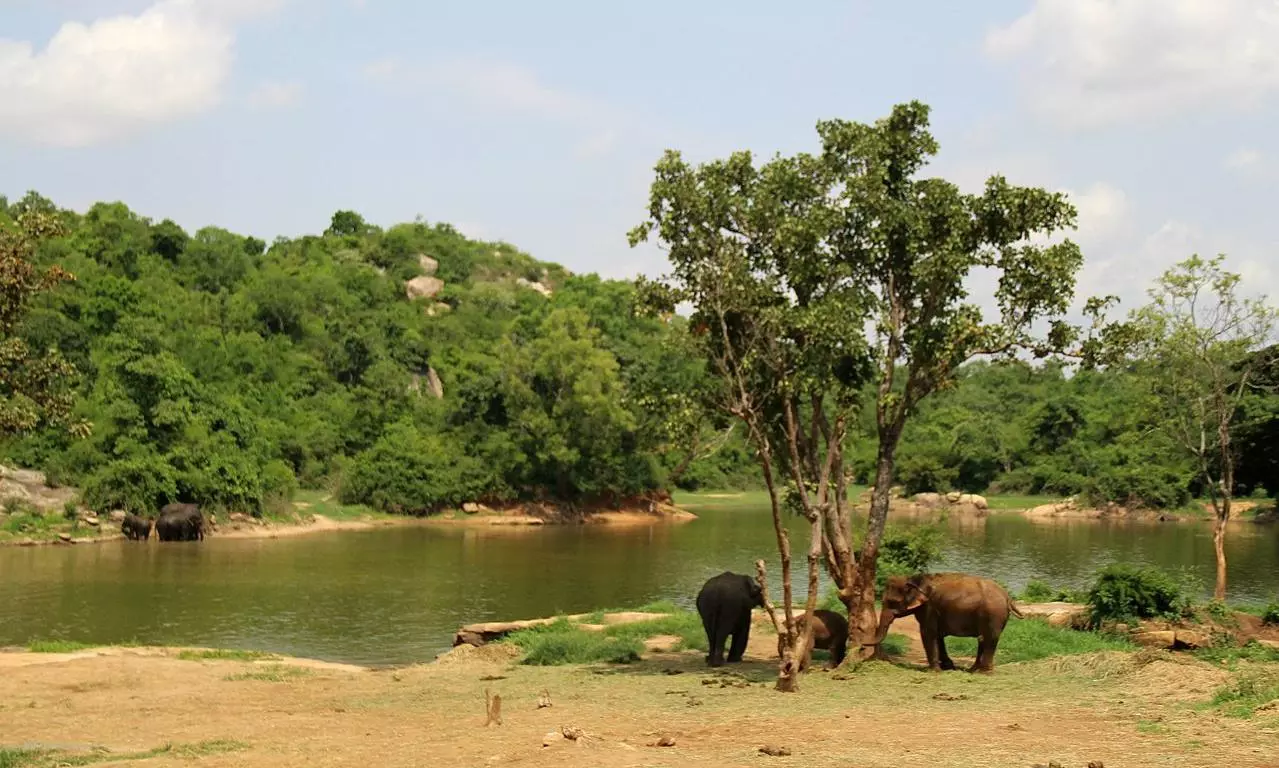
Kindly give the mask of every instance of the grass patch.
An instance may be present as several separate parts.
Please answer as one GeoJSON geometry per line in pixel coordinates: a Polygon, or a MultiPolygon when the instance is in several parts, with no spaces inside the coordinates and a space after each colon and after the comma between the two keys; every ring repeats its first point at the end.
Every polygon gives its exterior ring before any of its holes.
{"type": "Polygon", "coordinates": [[[305,519],[307,515],[317,514],[333,520],[342,521],[369,519],[385,519],[392,516],[377,511],[365,505],[352,505],[342,504],[332,492],[321,490],[301,490],[295,493],[291,507],[305,519]]]}
{"type": "Polygon", "coordinates": [[[93,645],[70,640],[54,639],[33,639],[27,645],[27,651],[35,653],[71,653],[97,647],[93,645]]]}
{"type": "Polygon", "coordinates": [[[213,755],[241,751],[249,747],[247,743],[230,740],[210,740],[192,744],[169,744],[148,750],[136,752],[118,753],[99,748],[88,752],[72,753],[62,751],[44,750],[0,749],[0,768],[58,768],[91,765],[106,762],[112,763],[143,760],[170,755],[181,758],[191,759],[213,755]]]}
{"type": "Polygon", "coordinates": [[[312,671],[305,668],[278,664],[276,665],[267,665],[259,669],[255,669],[229,675],[223,678],[228,681],[247,681],[282,682],[311,675],[312,671]]]}
{"type": "Polygon", "coordinates": [[[1137,724],[1137,731],[1144,735],[1161,735],[1170,732],[1170,728],[1166,725],[1158,721],[1150,720],[1140,720],[1137,724]]]}
{"type": "Polygon", "coordinates": [[[178,653],[177,658],[181,660],[198,661],[209,660],[232,661],[242,661],[246,662],[278,657],[273,654],[259,651],[222,649],[210,649],[206,650],[183,650],[178,653]]]}
{"type": "MultiPolygon", "coordinates": [[[[1075,630],[1053,627],[1041,620],[1035,619],[1011,620],[1000,638],[995,664],[1032,661],[1054,657],[1083,654],[1112,650],[1123,651],[1135,650],[1136,646],[1125,639],[1096,632],[1075,630]]],[[[976,656],[977,638],[947,637],[946,642],[950,656],[976,656]]]]}
{"type": "Polygon", "coordinates": [[[1030,580],[1020,594],[1014,596],[1016,600],[1023,603],[1065,602],[1082,604],[1087,602],[1087,593],[1083,591],[1058,588],[1052,586],[1042,580],[1030,580]]]}
{"type": "Polygon", "coordinates": [[[905,655],[910,642],[906,636],[896,633],[889,633],[885,637],[881,644],[881,648],[886,655],[895,656],[905,655]]]}
{"type": "Polygon", "coordinates": [[[1060,503],[1065,500],[1060,496],[1008,494],[1004,495],[986,495],[989,511],[1018,511],[1048,504],[1060,503]]]}
{"type": "Polygon", "coordinates": [[[634,640],[642,646],[643,640],[662,635],[676,636],[680,638],[675,650],[692,649],[703,651],[708,650],[708,644],[700,618],[696,613],[685,611],[677,611],[660,618],[631,623],[614,625],[607,628],[604,633],[607,636],[624,640],[634,640]]]}
{"type": "Polygon", "coordinates": [[[1245,646],[1238,647],[1226,645],[1192,651],[1193,655],[1197,658],[1217,664],[1233,668],[1240,662],[1269,663],[1279,663],[1279,650],[1261,644],[1250,640],[1245,646]]]}
{"type": "Polygon", "coordinates": [[[1228,717],[1247,719],[1253,717],[1260,708],[1279,700],[1279,675],[1272,673],[1251,673],[1238,678],[1218,690],[1208,706],[1228,717]]]}
{"type": "MultiPolygon", "coordinates": [[[[610,663],[630,663],[639,660],[643,647],[643,641],[633,634],[615,635],[582,629],[566,619],[561,618],[552,623],[514,632],[507,636],[506,641],[517,645],[524,653],[520,663],[537,666],[554,666],[567,664],[610,663]]],[[[623,629],[621,626],[609,629],[623,629]]]]}

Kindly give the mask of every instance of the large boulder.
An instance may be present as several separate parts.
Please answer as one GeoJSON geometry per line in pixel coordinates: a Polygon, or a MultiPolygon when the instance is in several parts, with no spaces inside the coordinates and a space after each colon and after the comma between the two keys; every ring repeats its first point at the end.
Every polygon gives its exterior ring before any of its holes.
{"type": "Polygon", "coordinates": [[[988,500],[983,496],[976,494],[962,494],[959,499],[959,503],[964,504],[969,504],[980,510],[987,510],[989,507],[988,500]]]}
{"type": "Polygon", "coordinates": [[[922,506],[929,507],[939,506],[945,503],[945,499],[941,494],[935,493],[917,493],[913,498],[914,502],[922,506]]]}
{"type": "Polygon", "coordinates": [[[434,259],[424,254],[419,254],[417,259],[424,276],[434,276],[438,268],[438,262],[434,259]]]}
{"type": "Polygon", "coordinates": [[[552,296],[552,290],[541,282],[533,281],[521,277],[516,280],[516,284],[534,290],[548,298],[552,296]]]}
{"type": "Polygon", "coordinates": [[[1158,630],[1154,631],[1145,631],[1133,633],[1130,638],[1136,643],[1144,647],[1162,649],[1171,649],[1176,646],[1177,638],[1177,632],[1170,630],[1158,630]]]}
{"type": "Polygon", "coordinates": [[[411,300],[422,298],[433,298],[444,288],[444,282],[438,278],[426,274],[412,279],[406,282],[406,295],[411,300]]]}

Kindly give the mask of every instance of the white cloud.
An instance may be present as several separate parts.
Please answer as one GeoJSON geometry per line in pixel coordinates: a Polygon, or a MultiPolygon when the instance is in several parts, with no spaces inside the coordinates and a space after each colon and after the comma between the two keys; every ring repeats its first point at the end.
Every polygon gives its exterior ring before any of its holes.
{"type": "Polygon", "coordinates": [[[578,158],[593,158],[603,156],[612,152],[616,145],[617,135],[615,131],[608,129],[589,138],[579,145],[577,152],[578,158]]]}
{"type": "Polygon", "coordinates": [[[1254,168],[1262,163],[1264,159],[1262,153],[1254,149],[1246,148],[1241,148],[1227,156],[1224,162],[1226,167],[1231,170],[1242,171],[1254,168]]]}
{"type": "Polygon", "coordinates": [[[284,108],[296,105],[301,99],[303,92],[302,84],[295,82],[265,82],[258,85],[248,96],[248,102],[253,106],[260,108],[284,108]]]}
{"type": "Polygon", "coordinates": [[[599,111],[590,101],[565,90],[546,84],[530,69],[504,62],[465,57],[460,57],[430,65],[422,73],[425,84],[431,87],[452,92],[478,108],[500,112],[522,112],[550,118],[575,120],[593,118],[599,111]]]}
{"type": "Polygon", "coordinates": [[[31,42],[0,39],[0,133],[24,142],[67,147],[80,147],[127,136],[148,127],[205,112],[218,104],[233,62],[234,24],[279,8],[280,0],[162,0],[133,15],[117,15],[87,23],[66,21],[40,51],[31,42]]]}
{"type": "Polygon", "coordinates": [[[1078,212],[1076,239],[1084,243],[1095,243],[1107,241],[1123,233],[1129,222],[1130,208],[1128,198],[1123,191],[1105,182],[1099,182],[1094,184],[1081,193],[1066,191],[1069,199],[1075,206],[1078,212]]]}
{"type": "Polygon", "coordinates": [[[1089,127],[1141,117],[1165,116],[1204,106],[1238,109],[1255,105],[1279,90],[1279,7],[1274,0],[1036,0],[1031,11],[1012,23],[990,31],[985,40],[986,54],[1021,71],[1030,105],[1043,116],[1074,127],[1089,127]]]}

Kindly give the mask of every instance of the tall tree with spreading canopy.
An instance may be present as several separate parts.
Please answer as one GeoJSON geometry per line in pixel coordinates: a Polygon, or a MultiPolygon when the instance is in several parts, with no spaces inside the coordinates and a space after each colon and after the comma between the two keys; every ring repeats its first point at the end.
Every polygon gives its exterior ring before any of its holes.
{"type": "Polygon", "coordinates": [[[1224,543],[1232,507],[1238,451],[1235,435],[1243,425],[1248,398],[1271,386],[1264,374],[1271,357],[1260,352],[1275,341],[1279,310],[1267,304],[1265,297],[1245,298],[1236,295],[1241,276],[1224,269],[1222,255],[1206,260],[1194,255],[1164,273],[1149,292],[1152,302],[1135,313],[1135,324],[1145,345],[1138,347],[1140,364],[1150,367],[1148,378],[1162,406],[1161,422],[1191,457],[1214,509],[1215,598],[1224,601],[1227,587],[1227,564],[1224,543]]]}
{"type": "Polygon", "coordinates": [[[887,631],[874,623],[876,567],[888,513],[896,450],[908,417],[926,396],[953,383],[958,367],[973,357],[1031,350],[1041,357],[1079,340],[1079,332],[1056,318],[1068,308],[1082,256],[1069,240],[1049,244],[1045,238],[1073,226],[1076,212],[1062,194],[1011,185],[1001,176],[991,177],[981,194],[964,194],[951,182],[917,175],[938,147],[928,130],[928,107],[916,102],[896,106],[889,117],[871,124],[834,120],[817,123],[822,153],[779,157],[756,169],[748,152],[693,168],[672,151],[657,164],[647,222],[630,233],[632,245],[654,235],[669,254],[673,272],[664,282],[644,284],[652,305],[668,311],[681,301],[690,304],[706,357],[721,380],[720,407],[745,422],[769,489],[782,568],[785,627],[779,627],[782,660],[778,688],[793,689],[800,647],[811,640],[794,631],[789,540],[780,518],[783,506],[799,510],[810,523],[808,611],[815,606],[818,567],[825,566],[850,614],[850,658],[864,658],[887,631]],[[856,396],[868,382],[874,386],[877,450],[870,516],[856,556],[842,455],[856,396]],[[968,298],[966,279],[979,267],[998,274],[993,297],[999,317],[990,322],[968,298]],[[1049,319],[1047,338],[1035,337],[1032,326],[1049,319]]]}
{"type": "Polygon", "coordinates": [[[0,221],[0,435],[8,436],[29,432],[44,424],[66,424],[75,435],[87,434],[88,424],[70,419],[74,398],[71,387],[76,371],[56,349],[34,351],[18,331],[33,298],[65,282],[74,280],[74,276],[59,267],[39,268],[32,262],[36,247],[42,240],[64,234],[56,213],[22,206],[12,222],[0,221]]]}

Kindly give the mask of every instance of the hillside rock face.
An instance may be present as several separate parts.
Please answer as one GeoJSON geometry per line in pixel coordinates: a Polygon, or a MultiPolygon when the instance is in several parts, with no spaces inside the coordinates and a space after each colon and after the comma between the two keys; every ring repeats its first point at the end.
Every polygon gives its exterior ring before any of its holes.
{"type": "Polygon", "coordinates": [[[48,486],[45,474],[37,471],[0,466],[0,504],[11,500],[21,503],[29,504],[43,512],[61,510],[67,502],[75,497],[76,491],[71,488],[53,488],[48,486]]]}
{"type": "Polygon", "coordinates": [[[542,283],[528,280],[521,277],[516,280],[516,284],[536,291],[549,298],[553,293],[551,289],[542,283]]]}
{"type": "Polygon", "coordinates": [[[422,298],[433,298],[444,288],[444,282],[438,278],[432,276],[424,275],[412,279],[406,282],[406,295],[411,300],[422,298]]]}

